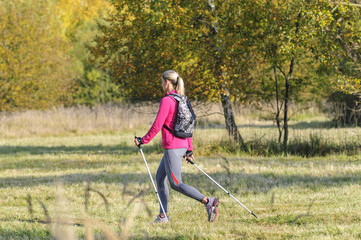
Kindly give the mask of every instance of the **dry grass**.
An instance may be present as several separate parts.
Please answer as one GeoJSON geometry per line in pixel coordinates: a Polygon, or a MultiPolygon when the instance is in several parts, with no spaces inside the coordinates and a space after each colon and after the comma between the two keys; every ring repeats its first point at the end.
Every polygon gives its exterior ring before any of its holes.
{"type": "MultiPolygon", "coordinates": [[[[41,137],[50,136],[78,136],[90,134],[119,134],[131,132],[136,135],[144,135],[154,120],[160,103],[140,103],[138,104],[127,104],[119,105],[111,104],[90,108],[82,106],[69,108],[61,108],[44,111],[27,111],[8,114],[0,113],[0,137],[4,139],[11,138],[41,137]]],[[[361,137],[361,128],[331,128],[331,120],[326,115],[322,114],[317,106],[312,105],[306,106],[292,106],[290,113],[289,132],[290,153],[305,156],[311,156],[319,154],[324,155],[335,153],[355,154],[359,152],[361,137]]],[[[277,143],[279,133],[274,121],[271,105],[254,106],[234,104],[234,110],[235,118],[242,136],[249,148],[248,153],[265,155],[282,153],[281,145],[277,143]]],[[[197,117],[197,128],[195,136],[195,145],[203,155],[211,154],[215,151],[237,152],[238,150],[232,146],[228,148],[229,144],[222,113],[222,106],[218,103],[195,103],[193,104],[197,117]]],[[[158,148],[162,147],[158,143],[158,148]]]]}
{"type": "Polygon", "coordinates": [[[59,108],[42,111],[31,110],[13,113],[0,113],[0,137],[5,138],[25,137],[34,136],[52,136],[96,133],[109,132],[118,132],[124,130],[130,130],[137,128],[141,125],[147,125],[151,124],[157,112],[157,106],[154,104],[130,105],[118,105],[111,104],[90,108],[82,106],[67,108],[59,108]]]}
{"type": "MultiPolygon", "coordinates": [[[[153,122],[158,111],[159,103],[139,103],[137,104],[110,104],[93,107],[91,108],[82,106],[66,108],[62,107],[43,111],[30,110],[21,112],[9,113],[0,113],[0,138],[10,138],[42,136],[77,135],[82,134],[127,131],[133,131],[137,129],[147,129],[153,122]]],[[[269,105],[264,105],[262,110],[254,106],[234,104],[234,112],[236,121],[240,128],[253,126],[260,127],[264,127],[275,126],[273,120],[272,109],[269,105]]],[[[193,105],[197,116],[198,128],[224,128],[224,122],[223,111],[220,103],[200,103],[194,102],[193,105]]],[[[291,115],[299,120],[303,118],[305,122],[310,121],[316,121],[320,124],[324,121],[329,120],[320,113],[316,106],[310,106],[306,107],[294,106],[291,111],[291,115]],[[311,117],[311,120],[306,119],[311,117]]]]}

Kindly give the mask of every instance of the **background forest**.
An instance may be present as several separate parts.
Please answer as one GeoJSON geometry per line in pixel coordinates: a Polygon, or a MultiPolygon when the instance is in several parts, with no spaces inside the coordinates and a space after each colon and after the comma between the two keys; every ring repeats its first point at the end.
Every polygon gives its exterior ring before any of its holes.
{"type": "Polygon", "coordinates": [[[188,88],[188,95],[191,99],[218,100],[226,88],[234,100],[245,102],[283,98],[287,79],[291,101],[325,100],[334,92],[360,93],[360,7],[356,1],[334,2],[326,0],[312,1],[190,1],[147,1],[55,0],[42,1],[18,0],[10,1],[2,0],[1,5],[1,69],[1,112],[28,109],[44,109],[56,106],[70,106],[76,104],[94,105],[122,99],[137,99],[146,100],[159,98],[162,94],[157,80],[164,69],[175,68],[185,78],[188,88]]]}
{"type": "Polygon", "coordinates": [[[93,106],[110,102],[120,102],[140,100],[158,100],[162,95],[158,80],[165,69],[176,69],[185,80],[188,89],[187,96],[192,100],[222,102],[227,129],[237,142],[244,144],[233,117],[231,102],[272,104],[274,115],[279,131],[279,143],[283,137],[283,149],[287,148],[288,135],[289,104],[310,102],[321,103],[330,102],[334,103],[333,112],[337,125],[360,124],[360,41],[361,35],[360,6],[357,1],[332,2],[328,0],[310,1],[212,1],[106,1],[86,0],[70,1],[64,0],[52,1],[16,0],[1,2],[1,24],[0,101],[0,112],[8,112],[29,109],[48,109],[52,107],[82,105],[93,106]]]}

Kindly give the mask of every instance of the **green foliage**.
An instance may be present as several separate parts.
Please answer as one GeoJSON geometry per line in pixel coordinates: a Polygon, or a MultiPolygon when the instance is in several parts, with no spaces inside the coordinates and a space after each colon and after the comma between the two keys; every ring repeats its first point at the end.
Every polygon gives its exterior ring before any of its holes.
{"type": "MultiPolygon", "coordinates": [[[[331,63],[327,64],[325,52],[339,51],[340,47],[333,36],[339,20],[336,15],[354,16],[355,8],[335,4],[325,0],[311,1],[302,0],[298,1],[281,0],[265,1],[212,1],[215,7],[210,7],[209,1],[132,1],[128,1],[113,1],[116,11],[101,28],[103,35],[97,38],[97,46],[92,49],[93,54],[102,67],[110,70],[125,91],[125,96],[129,98],[154,99],[163,95],[159,86],[160,73],[167,69],[176,69],[184,77],[189,93],[193,98],[204,99],[215,99],[226,87],[237,100],[248,100],[264,98],[274,99],[276,85],[274,78],[270,76],[273,66],[277,67],[278,87],[281,92],[284,88],[279,83],[287,76],[291,59],[296,59],[294,71],[290,80],[291,97],[298,101],[320,98],[330,91],[329,79],[335,75],[330,72],[331,63]]],[[[357,17],[348,18],[346,25],[358,22],[357,17]]],[[[354,31],[351,39],[358,38],[354,31]]]]}
{"type": "Polygon", "coordinates": [[[117,12],[107,19],[108,24],[101,25],[102,35],[96,39],[97,45],[91,50],[100,65],[109,70],[124,90],[125,96],[129,98],[148,99],[154,99],[163,95],[159,86],[161,74],[164,70],[171,69],[177,70],[185,81],[188,91],[187,96],[198,99],[213,99],[218,98],[224,86],[229,88],[233,94],[233,87],[238,89],[247,84],[240,84],[243,80],[244,66],[245,61],[241,43],[244,39],[236,37],[238,30],[234,28],[224,29],[221,25],[222,17],[229,23],[234,15],[228,15],[228,10],[236,8],[240,11],[241,7],[231,1],[224,2],[222,7],[212,14],[207,1],[172,1],[168,0],[158,1],[132,1],[114,1],[117,12]],[[219,22],[219,35],[215,33],[215,21],[219,22]],[[220,71],[226,73],[220,75],[220,71]],[[227,44],[233,41],[232,45],[227,44]]]}
{"type": "Polygon", "coordinates": [[[120,100],[120,94],[121,92],[118,86],[114,82],[112,78],[107,74],[93,68],[92,67],[91,71],[87,71],[84,77],[77,80],[77,85],[74,91],[73,99],[75,104],[87,105],[92,106],[99,104],[102,104],[110,102],[115,102],[120,100]]]}
{"type": "Polygon", "coordinates": [[[308,1],[304,0],[292,1],[288,0],[196,1],[162,0],[158,1],[140,0],[114,0],[111,5],[107,0],[83,0],[15,1],[3,0],[0,5],[0,36],[3,40],[0,44],[0,111],[9,111],[28,108],[46,108],[58,105],[83,104],[92,105],[106,101],[117,101],[119,97],[118,91],[128,99],[157,99],[163,95],[160,86],[160,74],[167,69],[177,70],[183,78],[190,98],[202,100],[218,100],[227,88],[233,100],[245,101],[274,99],[276,90],[285,91],[282,83],[288,75],[290,60],[295,59],[294,73],[290,79],[290,93],[293,100],[304,101],[323,98],[335,89],[354,94],[360,92],[360,53],[361,33],[360,8],[348,2],[334,3],[327,0],[308,1]],[[276,67],[276,75],[272,72],[276,67]],[[99,69],[95,62],[103,69],[99,69]]]}
{"type": "Polygon", "coordinates": [[[317,45],[322,46],[318,48],[312,48],[321,63],[326,66],[329,72],[329,75],[334,75],[331,79],[332,87],[332,91],[343,91],[347,93],[353,94],[361,92],[360,77],[361,73],[360,69],[361,53],[360,45],[361,41],[361,9],[359,5],[352,4],[347,1],[340,4],[334,3],[329,5],[325,12],[327,13],[327,20],[322,23],[319,29],[315,34],[318,39],[317,45]]]}
{"type": "Polygon", "coordinates": [[[97,22],[95,21],[84,22],[84,23],[76,29],[74,31],[72,39],[73,39],[72,46],[70,53],[74,60],[73,65],[74,70],[81,75],[75,80],[75,85],[73,95],[74,104],[79,104],[91,106],[111,102],[116,102],[120,100],[120,96],[121,90],[118,85],[114,82],[112,77],[107,73],[98,68],[90,59],[91,56],[87,47],[94,45],[93,40],[98,33],[97,22]]]}

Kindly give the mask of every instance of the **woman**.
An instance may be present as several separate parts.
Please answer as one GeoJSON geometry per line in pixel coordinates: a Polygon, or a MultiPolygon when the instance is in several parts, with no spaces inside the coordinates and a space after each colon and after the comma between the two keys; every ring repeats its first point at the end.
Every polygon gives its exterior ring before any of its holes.
{"type": "MultiPolygon", "coordinates": [[[[168,178],[171,188],[179,192],[204,204],[208,214],[208,221],[213,222],[217,215],[217,208],[219,201],[217,197],[206,197],[193,187],[183,183],[181,179],[181,169],[182,157],[194,160],[193,151],[192,138],[179,138],[173,135],[172,132],[163,127],[164,125],[173,130],[177,115],[178,102],[168,94],[174,93],[182,95],[185,93],[183,79],[174,70],[168,70],[162,74],[162,89],[166,92],[166,96],[161,99],[159,110],[156,118],[152,126],[148,132],[144,137],[135,139],[134,141],[137,146],[149,143],[157,134],[162,129],[162,145],[165,150],[164,155],[158,168],[156,175],[156,179],[159,196],[167,216],[167,209],[169,197],[169,191],[167,183],[167,178],[168,178]]],[[[160,213],[155,220],[154,223],[164,223],[169,221],[169,217],[165,218],[162,208],[160,208],[160,213]]]]}

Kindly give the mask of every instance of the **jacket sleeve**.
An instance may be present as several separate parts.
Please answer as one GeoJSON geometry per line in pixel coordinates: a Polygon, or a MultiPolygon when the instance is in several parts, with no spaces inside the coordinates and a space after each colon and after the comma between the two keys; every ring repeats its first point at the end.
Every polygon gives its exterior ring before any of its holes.
{"type": "Polygon", "coordinates": [[[169,112],[170,106],[169,100],[168,102],[166,99],[167,98],[163,98],[160,103],[160,105],[158,113],[156,118],[153,124],[150,129],[147,133],[141,140],[143,144],[147,144],[148,143],[156,136],[163,126],[164,123],[169,112]]]}
{"type": "Polygon", "coordinates": [[[187,137],[188,145],[187,151],[189,151],[193,150],[192,139],[192,137],[188,138],[187,137]]]}

